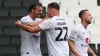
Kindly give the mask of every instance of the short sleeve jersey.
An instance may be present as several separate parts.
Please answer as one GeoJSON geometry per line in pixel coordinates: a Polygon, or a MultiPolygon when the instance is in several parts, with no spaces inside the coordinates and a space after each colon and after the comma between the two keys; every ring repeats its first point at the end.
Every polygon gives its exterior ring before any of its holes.
{"type": "MultiPolygon", "coordinates": [[[[25,31],[22,29],[20,30],[21,34],[21,56],[41,56],[40,45],[40,32],[32,33],[28,33],[30,32],[25,31]]],[[[28,25],[30,23],[34,22],[38,22],[42,19],[35,18],[35,20],[34,20],[28,15],[26,16],[22,18],[21,17],[21,21],[20,19],[21,23],[25,24],[23,25],[28,25]]]]}
{"type": "Polygon", "coordinates": [[[40,30],[45,30],[47,39],[47,43],[48,47],[49,56],[69,56],[69,52],[68,41],[67,34],[68,30],[67,23],[67,18],[60,16],[55,16],[51,18],[46,20],[40,24],[38,26],[42,29],[40,30]]]}
{"type": "MultiPolygon", "coordinates": [[[[69,40],[70,40],[74,41],[74,45],[76,50],[80,55],[81,56],[88,56],[88,46],[89,40],[88,36],[89,38],[89,33],[87,29],[84,28],[82,24],[77,25],[75,28],[72,29],[70,35],[69,36],[69,40]]],[[[75,56],[73,54],[70,55],[75,56]]]]}

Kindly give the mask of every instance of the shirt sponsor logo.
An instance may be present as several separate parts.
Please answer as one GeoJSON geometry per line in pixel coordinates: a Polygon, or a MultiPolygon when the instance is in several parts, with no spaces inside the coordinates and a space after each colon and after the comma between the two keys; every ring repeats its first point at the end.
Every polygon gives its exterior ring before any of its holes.
{"type": "Polygon", "coordinates": [[[83,44],[80,45],[83,47],[87,47],[89,45],[83,44]]]}
{"type": "Polygon", "coordinates": [[[39,38],[39,36],[35,35],[31,35],[35,38],[39,38]]]}
{"type": "Polygon", "coordinates": [[[39,38],[38,32],[35,32],[35,34],[34,32],[32,36],[35,38],[39,38]]]}

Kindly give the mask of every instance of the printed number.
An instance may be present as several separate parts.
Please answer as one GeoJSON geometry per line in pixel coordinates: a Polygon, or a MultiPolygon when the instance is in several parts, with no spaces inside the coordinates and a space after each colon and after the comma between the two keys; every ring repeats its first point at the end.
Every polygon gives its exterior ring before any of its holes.
{"type": "Polygon", "coordinates": [[[66,35],[67,37],[68,28],[66,27],[60,28],[62,27],[58,27],[54,29],[56,30],[60,30],[60,32],[58,36],[57,36],[55,40],[58,41],[66,41],[67,40],[66,35]],[[63,39],[59,37],[62,35],[63,31],[63,30],[66,30],[66,32],[63,39]]]}

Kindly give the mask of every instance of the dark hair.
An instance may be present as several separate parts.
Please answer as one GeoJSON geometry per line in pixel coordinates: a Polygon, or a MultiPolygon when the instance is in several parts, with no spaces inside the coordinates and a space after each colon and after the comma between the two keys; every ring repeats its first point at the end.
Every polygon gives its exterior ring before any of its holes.
{"type": "Polygon", "coordinates": [[[31,4],[28,10],[28,12],[31,12],[31,10],[36,8],[36,6],[41,6],[42,8],[42,4],[40,3],[33,3],[35,4],[31,4]]]}
{"type": "Polygon", "coordinates": [[[58,3],[54,2],[53,2],[49,4],[48,3],[48,8],[54,8],[58,10],[60,9],[60,7],[58,3]]]}
{"type": "Polygon", "coordinates": [[[81,18],[83,14],[87,11],[90,11],[86,9],[82,10],[79,12],[79,17],[81,18]]]}

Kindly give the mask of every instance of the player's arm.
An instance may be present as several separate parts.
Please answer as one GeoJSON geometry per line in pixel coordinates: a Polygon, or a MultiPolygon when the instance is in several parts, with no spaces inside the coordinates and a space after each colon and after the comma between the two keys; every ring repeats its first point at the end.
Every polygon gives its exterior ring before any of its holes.
{"type": "Polygon", "coordinates": [[[35,32],[37,32],[41,30],[38,26],[35,26],[33,27],[22,24],[20,21],[15,21],[15,25],[21,28],[26,31],[34,33],[35,32]]]}
{"type": "Polygon", "coordinates": [[[68,42],[70,51],[76,56],[80,56],[78,52],[77,52],[75,48],[74,43],[77,38],[78,35],[77,30],[74,29],[70,31],[72,32],[70,33],[68,42]]]}
{"type": "Polygon", "coordinates": [[[20,28],[21,28],[26,31],[34,33],[35,32],[37,32],[41,30],[41,29],[44,30],[51,28],[51,25],[53,25],[49,23],[51,22],[50,19],[48,19],[44,21],[40,24],[33,27],[29,26],[27,26],[23,24],[19,21],[15,21],[15,25],[20,28]]]}
{"type": "Polygon", "coordinates": [[[32,22],[28,24],[28,26],[35,27],[35,26],[40,24],[41,23],[45,20],[49,18],[47,17],[44,18],[44,19],[36,23],[32,22]]]}
{"type": "Polygon", "coordinates": [[[32,27],[36,25],[35,21],[34,23],[32,19],[28,18],[24,17],[26,18],[21,18],[20,22],[25,25],[30,26],[32,27]]]}
{"type": "Polygon", "coordinates": [[[21,19],[21,21],[17,20],[16,22],[15,20],[15,25],[21,28],[26,31],[31,32],[35,32],[40,31],[40,28],[36,25],[38,25],[47,19],[48,19],[47,15],[44,19],[36,23],[35,23],[31,20],[26,20],[26,17],[25,19],[21,19]],[[27,25],[27,26],[26,27],[26,25],[27,25]],[[35,29],[34,30],[34,28],[35,28],[35,29]]]}
{"type": "Polygon", "coordinates": [[[47,19],[48,19],[47,15],[45,18],[40,21],[35,23],[33,22],[29,23],[28,26],[35,27],[37,25],[38,25],[47,19]]]}
{"type": "Polygon", "coordinates": [[[69,40],[68,42],[70,51],[76,56],[80,56],[78,52],[76,50],[74,45],[74,41],[73,40],[69,40]]]}
{"type": "Polygon", "coordinates": [[[29,18],[21,18],[20,22],[25,25],[33,27],[40,24],[41,23],[45,20],[49,18],[46,16],[43,20],[39,19],[42,21],[37,22],[33,22],[33,20],[29,18]]]}
{"type": "MultiPolygon", "coordinates": [[[[29,26],[23,25],[25,24],[20,24],[19,27],[26,31],[34,33],[35,32],[37,32],[41,30],[41,29],[37,26],[45,20],[47,19],[44,19],[36,23],[32,22],[27,25],[29,26]]],[[[17,20],[17,22],[18,22],[18,21],[17,20]]]]}
{"type": "Polygon", "coordinates": [[[37,24],[33,22],[32,22],[27,25],[28,26],[35,27],[37,24]]]}
{"type": "Polygon", "coordinates": [[[89,45],[88,50],[88,51],[92,56],[96,56],[96,55],[90,47],[89,45]]]}
{"type": "Polygon", "coordinates": [[[35,24],[36,25],[38,25],[49,18],[47,15],[45,18],[35,24]]]}

